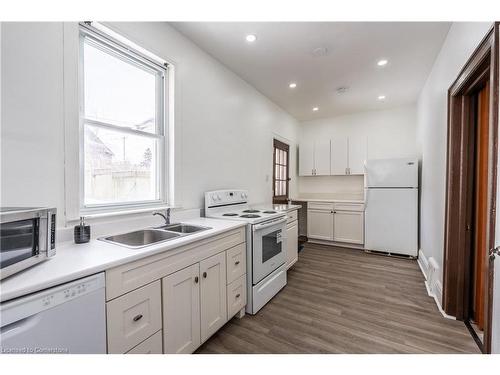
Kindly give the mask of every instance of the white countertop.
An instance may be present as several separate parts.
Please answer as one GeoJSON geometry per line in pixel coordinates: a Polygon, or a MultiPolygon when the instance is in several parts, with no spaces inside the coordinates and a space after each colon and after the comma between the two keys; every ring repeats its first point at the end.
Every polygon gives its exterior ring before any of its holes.
{"type": "Polygon", "coordinates": [[[137,249],[132,249],[94,239],[85,244],[76,244],[72,242],[58,243],[55,256],[20,273],[12,276],[0,282],[0,301],[5,301],[44,289],[94,274],[142,258],[166,251],[240,227],[245,226],[245,222],[204,218],[197,218],[183,221],[183,222],[212,228],[211,229],[174,239],[166,242],[137,249]]]}
{"type": "Polygon", "coordinates": [[[293,204],[274,204],[273,207],[274,210],[279,211],[283,211],[287,212],[300,209],[302,207],[301,205],[293,204]]]}
{"type": "Polygon", "coordinates": [[[326,193],[324,194],[302,194],[291,199],[293,201],[316,202],[321,202],[344,203],[354,203],[365,204],[364,193],[326,193]]]}

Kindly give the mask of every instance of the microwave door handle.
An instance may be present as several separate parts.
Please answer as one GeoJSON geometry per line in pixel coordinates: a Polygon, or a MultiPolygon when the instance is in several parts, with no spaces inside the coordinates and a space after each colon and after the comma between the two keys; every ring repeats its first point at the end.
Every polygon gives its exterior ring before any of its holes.
{"type": "Polygon", "coordinates": [[[286,216],[285,218],[267,223],[255,225],[253,228],[253,231],[257,231],[263,229],[273,226],[283,223],[285,223],[287,220],[286,216]]]}

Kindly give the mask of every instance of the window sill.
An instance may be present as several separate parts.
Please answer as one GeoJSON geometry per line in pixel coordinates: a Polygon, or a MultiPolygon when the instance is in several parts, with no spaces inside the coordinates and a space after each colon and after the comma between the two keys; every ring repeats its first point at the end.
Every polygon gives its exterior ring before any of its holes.
{"type": "MultiPolygon", "coordinates": [[[[124,216],[145,213],[162,210],[165,210],[169,208],[178,208],[180,207],[165,205],[158,205],[142,208],[133,208],[118,210],[102,212],[94,212],[90,211],[86,212],[81,212],[80,216],[86,219],[95,219],[112,217],[119,216],[124,216]]],[[[66,220],[67,224],[78,223],[81,217],[73,217],[66,220]]]]}

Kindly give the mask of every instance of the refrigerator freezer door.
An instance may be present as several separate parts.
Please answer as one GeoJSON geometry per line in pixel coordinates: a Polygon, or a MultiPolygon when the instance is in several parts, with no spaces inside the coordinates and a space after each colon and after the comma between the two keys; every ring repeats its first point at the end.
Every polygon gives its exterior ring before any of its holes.
{"type": "Polygon", "coordinates": [[[365,248],[369,250],[373,250],[413,256],[417,256],[418,246],[418,189],[399,189],[366,189],[365,230],[365,248]]]}
{"type": "Polygon", "coordinates": [[[418,159],[404,158],[406,159],[374,159],[366,161],[365,174],[365,187],[377,187],[381,188],[390,187],[400,187],[405,188],[410,187],[418,187],[418,159]]]}

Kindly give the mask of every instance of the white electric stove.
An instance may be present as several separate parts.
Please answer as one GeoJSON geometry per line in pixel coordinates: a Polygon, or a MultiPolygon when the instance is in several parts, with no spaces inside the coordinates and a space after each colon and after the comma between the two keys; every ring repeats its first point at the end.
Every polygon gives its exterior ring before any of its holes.
{"type": "Polygon", "coordinates": [[[247,302],[246,313],[255,314],[275,295],[286,285],[286,216],[284,212],[275,211],[272,206],[266,207],[252,208],[248,203],[248,193],[244,190],[220,190],[205,193],[205,216],[219,219],[243,221],[247,223],[246,229],[247,255],[247,302]]]}

